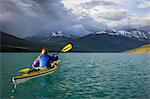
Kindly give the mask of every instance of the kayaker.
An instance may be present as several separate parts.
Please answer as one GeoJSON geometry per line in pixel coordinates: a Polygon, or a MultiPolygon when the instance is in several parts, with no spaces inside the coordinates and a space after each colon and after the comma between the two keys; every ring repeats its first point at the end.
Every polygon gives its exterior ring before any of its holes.
{"type": "Polygon", "coordinates": [[[45,48],[43,48],[39,57],[34,61],[32,65],[33,69],[38,70],[42,69],[51,68],[52,67],[51,63],[56,60],[57,57],[58,59],[58,55],[56,58],[56,55],[51,56],[49,55],[48,54],[48,50],[45,48]],[[55,56],[54,58],[52,57],[55,56]]]}

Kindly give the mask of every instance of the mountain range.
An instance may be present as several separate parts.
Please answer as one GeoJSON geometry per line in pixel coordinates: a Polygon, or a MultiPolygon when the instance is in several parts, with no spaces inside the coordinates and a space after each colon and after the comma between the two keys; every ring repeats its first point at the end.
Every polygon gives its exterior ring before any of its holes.
{"type": "MultiPolygon", "coordinates": [[[[14,43],[15,41],[17,45],[18,43],[28,48],[33,49],[38,52],[40,48],[45,47],[46,47],[53,50],[51,51],[59,51],[65,44],[69,43],[73,43],[74,48],[73,49],[72,51],[75,52],[122,52],[139,47],[146,44],[150,44],[150,33],[140,30],[134,29],[130,29],[128,30],[106,30],[98,31],[94,33],[89,34],[81,37],[80,36],[70,35],[62,31],[54,32],[50,33],[47,37],[37,36],[39,35],[31,36],[27,37],[23,39],[21,39],[14,37],[13,38],[18,40],[14,40],[14,43]],[[23,43],[20,43],[21,42],[23,43]]],[[[13,45],[11,44],[10,43],[10,39],[12,39],[12,35],[11,37],[8,33],[7,35],[7,40],[3,38],[6,38],[6,37],[2,36],[2,44],[7,43],[10,45],[13,45]]],[[[3,32],[0,34],[5,35],[7,34],[3,32]]]]}
{"type": "Polygon", "coordinates": [[[0,36],[1,42],[0,47],[2,52],[23,52],[30,51],[28,52],[33,51],[40,51],[42,47],[43,48],[47,48],[52,50],[50,51],[59,51],[61,47],[62,49],[63,45],[58,44],[56,45],[52,43],[47,44],[39,42],[29,41],[30,40],[21,39],[17,37],[11,35],[7,33],[0,31],[0,36]]]}

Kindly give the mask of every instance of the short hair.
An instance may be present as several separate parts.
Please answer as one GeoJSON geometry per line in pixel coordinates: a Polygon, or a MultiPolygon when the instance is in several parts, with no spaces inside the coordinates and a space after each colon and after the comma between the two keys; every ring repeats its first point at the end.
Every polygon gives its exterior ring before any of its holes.
{"type": "Polygon", "coordinates": [[[43,48],[41,52],[41,54],[48,54],[48,50],[45,48],[43,48]]]}

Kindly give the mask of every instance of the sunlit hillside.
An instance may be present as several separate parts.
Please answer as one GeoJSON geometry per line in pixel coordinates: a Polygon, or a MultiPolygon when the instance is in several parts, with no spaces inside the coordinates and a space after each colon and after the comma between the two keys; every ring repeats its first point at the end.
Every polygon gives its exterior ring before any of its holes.
{"type": "Polygon", "coordinates": [[[138,48],[131,50],[127,51],[130,53],[150,53],[150,44],[149,44],[142,46],[138,48]]]}

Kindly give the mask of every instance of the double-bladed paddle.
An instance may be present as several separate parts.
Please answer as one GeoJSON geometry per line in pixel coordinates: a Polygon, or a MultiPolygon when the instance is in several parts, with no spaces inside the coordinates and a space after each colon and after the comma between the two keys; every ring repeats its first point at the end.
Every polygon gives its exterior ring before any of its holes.
{"type": "MultiPolygon", "coordinates": [[[[67,52],[73,48],[73,45],[69,43],[68,45],[67,43],[66,47],[65,45],[61,51],[62,52],[64,53],[67,52]]],[[[31,70],[29,69],[31,68],[25,68],[18,71],[21,72],[26,73],[31,70]]]]}

